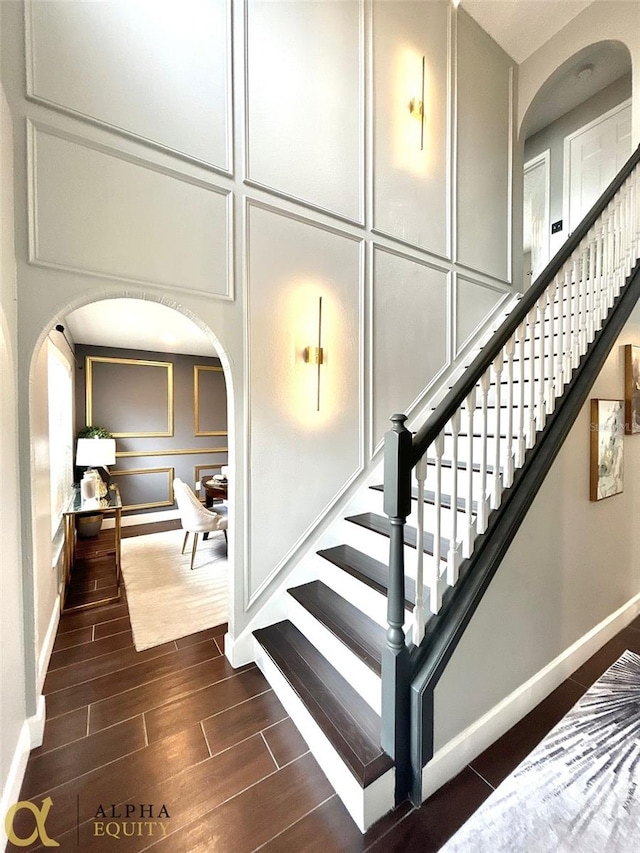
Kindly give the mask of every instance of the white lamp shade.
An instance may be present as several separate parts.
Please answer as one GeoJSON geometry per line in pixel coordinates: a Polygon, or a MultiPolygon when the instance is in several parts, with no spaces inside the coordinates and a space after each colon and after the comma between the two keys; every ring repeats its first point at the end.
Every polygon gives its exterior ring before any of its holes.
{"type": "Polygon", "coordinates": [[[115,448],[116,444],[115,439],[93,438],[80,438],[77,442],[76,465],[80,466],[99,467],[103,467],[115,464],[115,448]]]}

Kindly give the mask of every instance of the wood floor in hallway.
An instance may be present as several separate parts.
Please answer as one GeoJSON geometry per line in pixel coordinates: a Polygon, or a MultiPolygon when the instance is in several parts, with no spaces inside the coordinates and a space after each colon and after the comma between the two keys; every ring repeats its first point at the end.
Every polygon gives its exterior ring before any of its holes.
{"type": "MultiPolygon", "coordinates": [[[[640,653],[640,618],[614,638],[518,724],[416,811],[405,804],[361,836],[260,671],[253,664],[234,671],[223,655],[224,625],[139,653],[134,650],[126,598],[117,603],[62,616],[45,686],[47,718],[43,745],[31,753],[20,798],[38,804],[50,796],[52,803],[46,821],[46,832],[64,851],[136,853],[149,849],[155,853],[297,853],[436,852],[626,647],[640,653]]],[[[14,824],[19,837],[27,838],[34,829],[33,815],[22,809],[14,824]]],[[[36,842],[30,847],[7,846],[9,851],[48,849],[36,842]]],[[[153,532],[148,527],[124,529],[125,535],[153,532]]]]}

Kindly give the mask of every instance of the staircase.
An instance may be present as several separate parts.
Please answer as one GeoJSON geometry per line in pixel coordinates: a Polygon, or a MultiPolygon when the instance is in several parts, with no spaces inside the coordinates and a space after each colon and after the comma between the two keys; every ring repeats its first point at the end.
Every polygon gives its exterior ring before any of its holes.
{"type": "Polygon", "coordinates": [[[555,258],[438,405],[415,436],[405,428],[405,415],[394,415],[385,443],[384,482],[375,480],[354,498],[348,512],[332,527],[329,541],[314,554],[299,583],[288,588],[284,610],[289,618],[255,631],[255,658],[362,832],[407,795],[419,805],[423,769],[433,750],[430,720],[435,685],[541,484],[606,357],[640,294],[640,211],[639,148],[555,258]]]}

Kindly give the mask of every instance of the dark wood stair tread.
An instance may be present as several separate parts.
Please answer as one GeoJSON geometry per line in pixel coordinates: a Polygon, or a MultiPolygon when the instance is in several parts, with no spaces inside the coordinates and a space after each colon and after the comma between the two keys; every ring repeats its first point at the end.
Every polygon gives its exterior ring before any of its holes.
{"type": "MultiPolygon", "coordinates": [[[[388,519],[375,513],[367,512],[356,515],[347,517],[346,520],[356,524],[381,535],[388,537],[390,534],[390,524],[388,519]]],[[[409,525],[404,525],[404,543],[409,546],[415,548],[417,544],[417,529],[409,525]]],[[[424,552],[433,556],[434,536],[430,532],[424,531],[424,552]]],[[[446,560],[449,548],[449,540],[441,537],[440,541],[441,545],[441,560],[446,560]]]]}
{"type": "MultiPolygon", "coordinates": [[[[443,469],[451,469],[453,466],[452,460],[444,458],[441,461],[441,465],[443,469]]],[[[467,462],[458,460],[457,469],[467,471],[467,462]]],[[[480,463],[472,463],[472,472],[479,473],[481,469],[480,463]]],[[[432,466],[436,465],[436,458],[427,457],[427,465],[432,466]]],[[[494,472],[494,468],[492,464],[487,464],[487,474],[492,475],[494,472]]],[[[499,471],[503,471],[502,466],[501,465],[499,471]]]]}
{"type": "MultiPolygon", "coordinates": [[[[327,560],[376,591],[386,596],[388,591],[389,570],[387,565],[346,544],[342,544],[318,551],[318,555],[327,560]]],[[[405,576],[405,607],[410,610],[414,610],[415,594],[415,585],[412,578],[405,576]]]]}
{"type": "Polygon", "coordinates": [[[384,628],[332,589],[320,581],[316,580],[288,590],[288,593],[319,621],[377,675],[381,675],[381,651],[386,639],[386,632],[384,628]]]}
{"type": "MultiPolygon", "coordinates": [[[[426,504],[435,505],[435,492],[425,489],[424,494],[424,501],[426,504]]],[[[445,509],[451,509],[451,496],[442,492],[441,497],[441,506],[445,509]]],[[[457,501],[457,510],[461,512],[466,512],[466,498],[458,496],[457,501]]],[[[373,490],[383,492],[385,487],[381,484],[377,484],[370,487],[373,490]]],[[[414,486],[411,491],[412,500],[417,500],[418,496],[418,489],[414,486]]],[[[476,515],[477,509],[477,501],[472,501],[472,513],[476,515]]]]}
{"type": "Polygon", "coordinates": [[[324,734],[341,757],[361,786],[365,787],[393,767],[393,761],[380,747],[380,718],[367,703],[290,621],[286,620],[253,632],[254,636],[289,683],[324,734]]]}

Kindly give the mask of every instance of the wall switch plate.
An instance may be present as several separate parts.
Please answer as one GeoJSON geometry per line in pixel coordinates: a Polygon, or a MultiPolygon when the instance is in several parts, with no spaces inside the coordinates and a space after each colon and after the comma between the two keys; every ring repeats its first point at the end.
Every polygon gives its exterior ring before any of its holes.
{"type": "Polygon", "coordinates": [[[557,233],[561,231],[563,226],[563,221],[559,220],[551,224],[551,233],[553,234],[557,233]]]}

